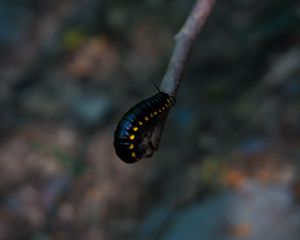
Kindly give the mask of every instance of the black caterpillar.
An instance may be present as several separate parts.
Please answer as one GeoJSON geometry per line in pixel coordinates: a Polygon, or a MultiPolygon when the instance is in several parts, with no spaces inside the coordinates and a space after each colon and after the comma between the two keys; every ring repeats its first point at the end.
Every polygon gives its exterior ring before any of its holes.
{"type": "Polygon", "coordinates": [[[138,103],[126,112],[119,122],[115,131],[114,138],[114,144],[115,150],[117,154],[120,159],[127,163],[133,163],[145,157],[150,157],[157,148],[152,144],[151,137],[155,126],[160,123],[163,116],[167,113],[169,109],[175,102],[175,97],[173,97],[164,92],[160,92],[153,96],[138,103]]]}

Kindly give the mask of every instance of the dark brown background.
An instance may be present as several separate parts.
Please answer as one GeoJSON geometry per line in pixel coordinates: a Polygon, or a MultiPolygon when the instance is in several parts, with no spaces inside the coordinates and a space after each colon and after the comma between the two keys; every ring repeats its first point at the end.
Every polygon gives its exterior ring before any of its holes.
{"type": "Polygon", "coordinates": [[[299,240],[299,215],[300,183],[299,179],[300,115],[300,1],[286,0],[242,0],[218,1],[195,45],[175,106],[170,115],[159,151],[150,159],[146,159],[134,165],[126,165],[116,157],[112,146],[114,129],[118,120],[127,109],[137,102],[157,92],[150,80],[159,83],[164,73],[173,45],[173,37],[183,23],[194,1],[158,0],[131,1],[61,0],[27,1],[0,1],[0,239],[28,239],[37,240],[60,239],[160,239],[164,240],[203,239],[299,240]]]}

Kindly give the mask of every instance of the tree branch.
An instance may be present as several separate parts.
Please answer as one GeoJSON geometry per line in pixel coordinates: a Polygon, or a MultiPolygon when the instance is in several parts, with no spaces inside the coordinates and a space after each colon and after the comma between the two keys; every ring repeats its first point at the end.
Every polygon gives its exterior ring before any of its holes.
{"type": "MultiPolygon", "coordinates": [[[[179,32],[175,37],[175,46],[167,69],[160,86],[160,90],[167,93],[172,96],[176,97],[177,92],[179,88],[191,51],[193,45],[197,36],[202,29],[205,23],[207,18],[211,12],[212,8],[214,4],[215,0],[197,0],[192,10],[185,23],[179,32]]],[[[155,128],[154,133],[152,140],[153,145],[158,148],[164,127],[164,124],[167,118],[168,112],[162,120],[162,123],[155,128]]]]}
{"type": "Polygon", "coordinates": [[[182,28],[179,32],[175,37],[175,47],[172,55],[165,75],[160,85],[160,89],[170,95],[175,97],[182,79],[192,47],[198,34],[202,29],[205,23],[207,18],[211,11],[215,1],[213,0],[197,0],[191,12],[182,28]]]}

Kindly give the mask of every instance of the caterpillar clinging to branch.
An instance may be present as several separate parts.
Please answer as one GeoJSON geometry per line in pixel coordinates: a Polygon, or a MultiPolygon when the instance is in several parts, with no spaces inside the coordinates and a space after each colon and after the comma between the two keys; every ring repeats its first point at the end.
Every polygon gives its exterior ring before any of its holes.
{"type": "Polygon", "coordinates": [[[125,162],[129,163],[133,163],[143,158],[152,156],[153,152],[159,148],[154,145],[151,139],[155,130],[155,127],[160,124],[167,113],[169,109],[175,102],[175,98],[171,96],[164,92],[160,92],[153,96],[140,102],[134,106],[127,112],[124,115],[118,124],[114,136],[114,145],[117,155],[125,162]]]}

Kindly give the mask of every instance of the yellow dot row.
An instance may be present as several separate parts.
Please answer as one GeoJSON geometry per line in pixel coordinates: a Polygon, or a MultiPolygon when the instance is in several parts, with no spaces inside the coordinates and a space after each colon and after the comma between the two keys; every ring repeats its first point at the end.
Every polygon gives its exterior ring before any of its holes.
{"type": "MultiPolygon", "coordinates": [[[[162,105],[162,109],[158,109],[158,113],[157,111],[155,111],[152,113],[150,113],[150,117],[153,118],[156,114],[157,116],[159,111],[160,114],[161,112],[166,110],[166,107],[167,109],[169,105],[167,104],[170,104],[170,100],[168,99],[167,98],[167,102],[163,107],[162,105]]],[[[135,134],[131,134],[129,137],[130,140],[134,140],[135,138],[135,134]]],[[[131,150],[134,149],[134,145],[135,144],[131,143],[128,148],[131,150]]],[[[131,156],[132,158],[136,158],[136,154],[135,152],[131,152],[131,156]]],[[[132,128],[134,132],[137,132],[139,128],[136,126],[132,128]]],[[[141,126],[143,125],[143,122],[142,121],[138,121],[138,125],[141,126]]],[[[149,117],[145,116],[144,119],[145,121],[149,121],[149,117]]]]}

